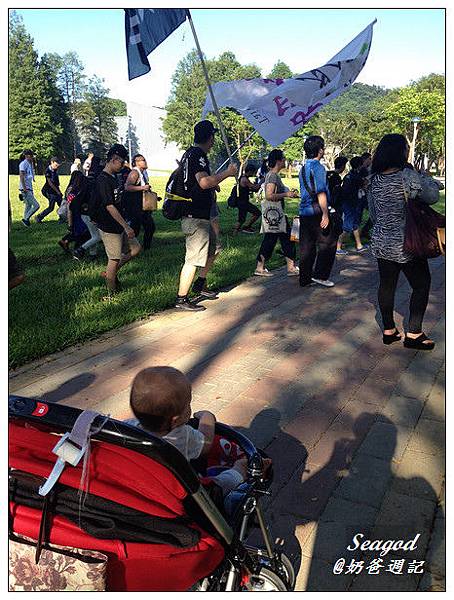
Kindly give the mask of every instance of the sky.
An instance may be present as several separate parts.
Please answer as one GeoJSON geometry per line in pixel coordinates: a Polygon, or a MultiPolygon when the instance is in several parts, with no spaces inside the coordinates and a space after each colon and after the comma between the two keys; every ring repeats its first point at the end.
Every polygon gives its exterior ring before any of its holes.
{"type": "MultiPolygon", "coordinates": [[[[275,9],[264,8],[260,9],[190,9],[202,50],[208,58],[215,58],[225,51],[233,51],[239,61],[244,64],[254,63],[261,68],[263,77],[267,75],[278,60],[286,62],[293,72],[301,73],[324,64],[372,21],[377,18],[371,50],[367,63],[356,81],[392,88],[405,85],[432,72],[445,73],[445,17],[443,9],[275,9]]],[[[170,94],[172,76],[179,61],[195,46],[188,22],[184,23],[149,56],[151,72],[133,81],[128,82],[124,28],[124,11],[120,9],[21,9],[17,10],[23,17],[25,26],[34,39],[35,47],[41,56],[44,52],[56,52],[62,54],[71,50],[76,51],[84,64],[87,76],[95,74],[104,78],[111,96],[148,105],[164,106],[170,94]]]]}

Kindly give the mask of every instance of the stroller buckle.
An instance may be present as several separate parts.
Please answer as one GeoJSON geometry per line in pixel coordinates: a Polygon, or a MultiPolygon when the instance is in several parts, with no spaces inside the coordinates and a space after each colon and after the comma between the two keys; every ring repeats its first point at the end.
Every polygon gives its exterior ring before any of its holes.
{"type": "Polygon", "coordinates": [[[42,496],[46,496],[58,480],[68,462],[71,466],[76,466],[84,455],[89,444],[86,444],[82,447],[78,446],[74,441],[70,439],[70,433],[65,433],[54,447],[52,451],[58,457],[54,466],[49,476],[43,485],[39,487],[38,493],[42,496]]]}
{"type": "Polygon", "coordinates": [[[73,466],[77,466],[79,462],[85,453],[87,449],[88,445],[87,443],[81,447],[73,441],[70,437],[70,433],[65,433],[53,449],[52,452],[58,456],[62,461],[67,462],[73,466]]]}

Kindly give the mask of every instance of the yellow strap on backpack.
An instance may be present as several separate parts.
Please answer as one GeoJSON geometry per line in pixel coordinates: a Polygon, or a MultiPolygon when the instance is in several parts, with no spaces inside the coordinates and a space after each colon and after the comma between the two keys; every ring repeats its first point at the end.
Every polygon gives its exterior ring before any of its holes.
{"type": "Polygon", "coordinates": [[[190,198],[185,198],[178,195],[167,192],[165,192],[165,194],[164,199],[167,200],[177,201],[192,202],[192,199],[190,198]]]}

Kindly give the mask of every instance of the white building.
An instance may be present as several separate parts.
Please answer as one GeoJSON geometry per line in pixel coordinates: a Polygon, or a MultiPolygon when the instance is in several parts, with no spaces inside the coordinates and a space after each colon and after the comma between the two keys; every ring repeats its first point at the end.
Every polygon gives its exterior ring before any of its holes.
{"type": "Polygon", "coordinates": [[[131,118],[131,125],[137,138],[138,152],[142,153],[147,160],[148,166],[150,171],[158,170],[171,171],[177,167],[176,159],[179,159],[182,153],[174,143],[165,144],[161,127],[162,123],[161,119],[165,116],[166,112],[162,109],[155,107],[142,105],[137,103],[127,102],[127,116],[115,118],[118,130],[118,142],[127,145],[128,119],[131,118]]]}

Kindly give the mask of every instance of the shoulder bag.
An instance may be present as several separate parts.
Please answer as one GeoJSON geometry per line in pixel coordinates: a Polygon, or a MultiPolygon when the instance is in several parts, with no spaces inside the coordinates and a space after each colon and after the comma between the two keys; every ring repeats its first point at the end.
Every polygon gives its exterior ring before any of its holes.
{"type": "Polygon", "coordinates": [[[404,240],[404,250],[416,257],[421,258],[434,258],[445,253],[445,248],[444,244],[445,236],[445,216],[432,209],[428,204],[415,199],[409,198],[405,185],[404,179],[402,175],[402,185],[406,207],[406,220],[404,240]]]}

